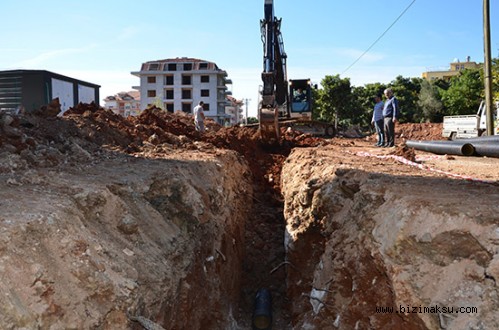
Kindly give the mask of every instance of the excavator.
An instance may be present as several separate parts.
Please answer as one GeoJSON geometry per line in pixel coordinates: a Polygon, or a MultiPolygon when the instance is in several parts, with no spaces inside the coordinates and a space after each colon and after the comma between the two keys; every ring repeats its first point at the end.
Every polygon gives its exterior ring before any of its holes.
{"type": "Polygon", "coordinates": [[[273,0],[264,0],[264,17],[260,22],[263,47],[263,70],[261,75],[263,84],[260,93],[261,98],[258,109],[259,129],[262,140],[271,141],[280,141],[280,127],[290,127],[301,132],[319,136],[334,136],[335,132],[333,124],[312,120],[313,105],[312,98],[312,88],[316,88],[309,79],[301,79],[287,80],[287,73],[286,56],[281,30],[281,20],[275,17],[273,0]]]}

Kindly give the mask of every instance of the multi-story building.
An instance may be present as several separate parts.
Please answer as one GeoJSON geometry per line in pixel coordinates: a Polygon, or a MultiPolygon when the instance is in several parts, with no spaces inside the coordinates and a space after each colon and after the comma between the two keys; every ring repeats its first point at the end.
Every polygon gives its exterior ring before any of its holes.
{"type": "Polygon", "coordinates": [[[227,119],[226,124],[233,125],[237,125],[241,123],[242,122],[243,114],[242,116],[243,110],[242,108],[244,103],[243,100],[238,100],[233,97],[229,95],[227,97],[229,104],[226,108],[225,112],[231,117],[227,119]]]}
{"type": "Polygon", "coordinates": [[[458,75],[462,70],[467,69],[474,69],[481,68],[481,64],[471,61],[470,56],[466,57],[466,62],[461,62],[457,59],[450,63],[450,68],[447,70],[439,70],[423,72],[422,77],[427,80],[441,79],[446,80],[450,80],[454,76],[458,75]]]}
{"type": "Polygon", "coordinates": [[[227,78],[227,72],[219,68],[215,63],[199,59],[183,57],[147,62],[143,63],[140,71],[130,72],[140,78],[140,86],[134,86],[133,88],[140,91],[141,109],[145,109],[151,105],[156,105],[170,112],[181,111],[191,113],[194,106],[203,100],[205,115],[223,125],[228,116],[225,112],[227,102],[226,96],[231,93],[226,86],[232,84],[231,80],[227,78]]]}
{"type": "Polygon", "coordinates": [[[121,92],[112,96],[107,96],[104,100],[105,103],[104,108],[112,110],[114,113],[119,114],[126,117],[131,116],[136,116],[140,114],[140,95],[139,91],[131,91],[127,92],[121,92]]]}

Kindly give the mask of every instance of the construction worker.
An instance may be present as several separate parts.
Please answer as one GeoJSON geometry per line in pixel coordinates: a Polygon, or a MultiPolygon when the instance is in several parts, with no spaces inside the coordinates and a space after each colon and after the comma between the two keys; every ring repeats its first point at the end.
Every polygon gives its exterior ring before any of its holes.
{"type": "Polygon", "coordinates": [[[205,117],[203,109],[204,102],[200,101],[198,105],[193,109],[194,120],[195,128],[198,131],[202,133],[206,130],[205,129],[204,123],[205,117]]]}

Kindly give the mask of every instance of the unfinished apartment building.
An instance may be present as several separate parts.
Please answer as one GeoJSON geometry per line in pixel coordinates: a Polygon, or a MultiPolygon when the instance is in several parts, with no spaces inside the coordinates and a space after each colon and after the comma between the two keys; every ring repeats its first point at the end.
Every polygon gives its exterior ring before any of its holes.
{"type": "Polygon", "coordinates": [[[226,96],[230,94],[227,85],[233,84],[227,77],[227,72],[221,69],[213,62],[193,58],[181,57],[147,62],[143,63],[140,71],[130,72],[140,78],[140,86],[132,87],[140,91],[141,111],[151,105],[159,106],[170,112],[180,111],[191,113],[194,106],[203,100],[205,115],[223,125],[229,116],[224,113],[228,102],[226,96]]]}

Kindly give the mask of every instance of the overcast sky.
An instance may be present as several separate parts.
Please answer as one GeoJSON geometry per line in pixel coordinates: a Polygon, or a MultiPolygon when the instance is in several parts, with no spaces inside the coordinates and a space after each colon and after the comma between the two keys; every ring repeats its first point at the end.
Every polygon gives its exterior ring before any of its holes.
{"type": "MultiPolygon", "coordinates": [[[[263,55],[260,29],[264,0],[146,0],[142,1],[92,0],[79,1],[63,0],[4,0],[1,7],[3,31],[0,35],[0,70],[21,69],[47,70],[100,85],[101,99],[139,85],[139,79],[129,73],[140,70],[142,62],[178,57],[191,57],[214,62],[222,69],[226,70],[233,84],[230,88],[237,99],[249,99],[249,115],[256,115],[258,88],[261,83],[262,59],[263,55]]],[[[334,0],[275,0],[275,15],[282,20],[282,31],[285,50],[288,56],[288,79],[311,78],[317,85],[327,74],[350,78],[353,85],[359,86],[376,82],[388,83],[400,75],[407,77],[421,77],[421,73],[428,70],[447,69],[454,59],[465,61],[468,55],[472,61],[483,62],[483,0],[356,0],[352,1],[334,0]]],[[[499,2],[490,0],[492,57],[499,57],[499,2]]]]}

